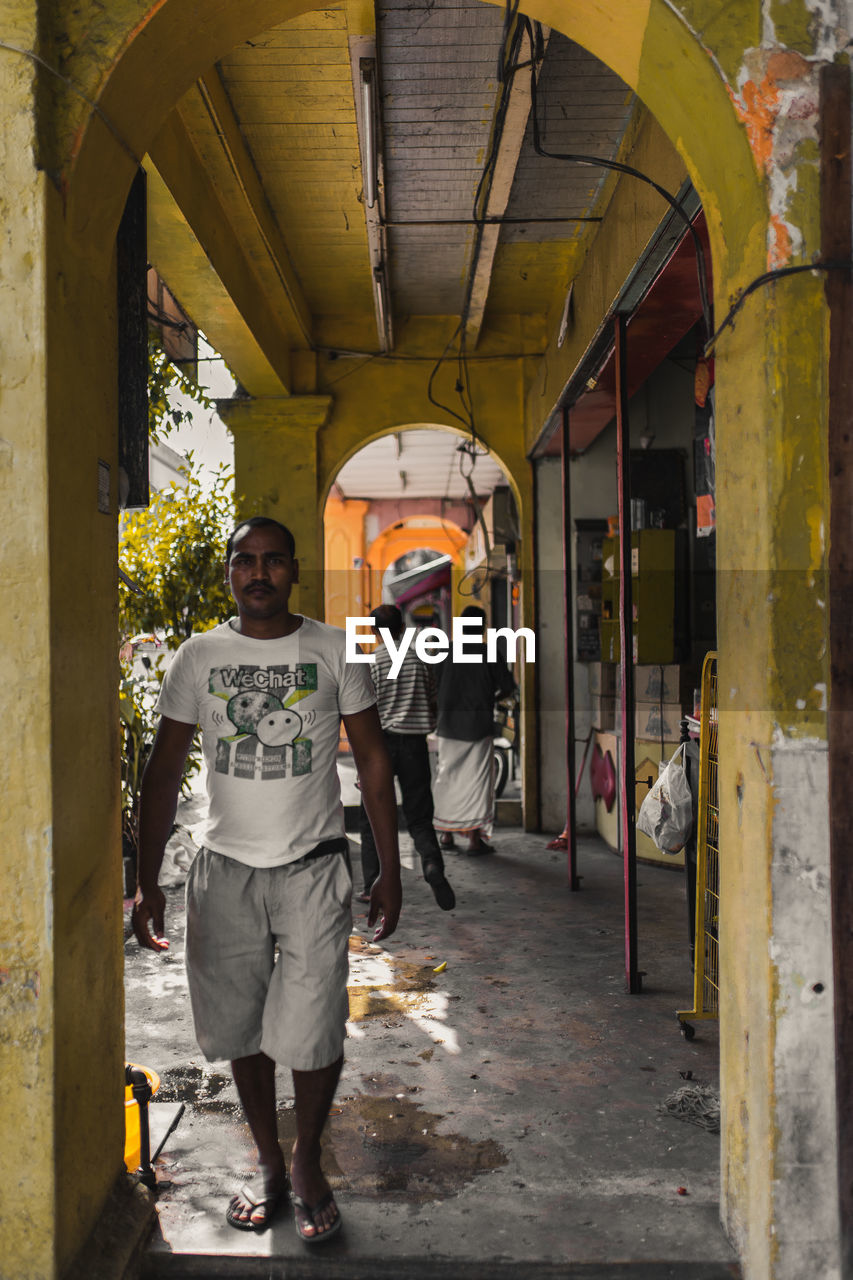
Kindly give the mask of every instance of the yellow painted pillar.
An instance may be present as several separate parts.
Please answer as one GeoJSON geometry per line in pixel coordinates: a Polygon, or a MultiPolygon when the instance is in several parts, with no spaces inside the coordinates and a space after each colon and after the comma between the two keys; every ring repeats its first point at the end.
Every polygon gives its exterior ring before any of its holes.
{"type": "Polygon", "coordinates": [[[324,616],[323,565],[323,525],[318,484],[318,435],[332,408],[331,396],[295,396],[288,399],[236,399],[218,402],[218,412],[234,436],[235,462],[235,490],[238,513],[244,517],[259,514],[268,515],[284,523],[293,533],[300,566],[300,582],[291,599],[294,610],[322,620],[324,616]]]}
{"type": "MultiPolygon", "coordinates": [[[[18,726],[14,743],[0,755],[0,882],[0,1107],[0,1254],[4,1275],[55,1275],[56,1224],[55,1215],[53,1058],[52,831],[51,777],[46,765],[51,747],[48,566],[47,427],[44,391],[46,340],[43,297],[46,244],[44,200],[45,176],[35,168],[35,118],[30,65],[6,55],[0,56],[0,96],[4,125],[0,140],[0,200],[4,208],[4,234],[0,250],[0,308],[7,319],[0,361],[4,421],[0,427],[0,503],[3,524],[0,552],[4,569],[4,606],[0,614],[0,645],[4,654],[4,696],[18,708],[10,721],[7,701],[5,720],[18,726]]],[[[5,11],[4,39],[21,47],[34,47],[37,41],[36,4],[23,2],[5,11]]]]}
{"type": "MultiPolygon", "coordinates": [[[[4,591],[0,638],[4,657],[3,718],[12,735],[0,761],[0,1078],[0,1273],[9,1280],[53,1280],[66,1273],[114,1190],[124,1184],[122,889],[119,824],[117,604],[116,284],[112,236],[96,244],[69,236],[63,199],[48,177],[38,148],[35,70],[25,55],[0,52],[0,201],[4,210],[4,233],[0,247],[0,309],[9,322],[0,351],[0,509],[4,591]]],[[[4,40],[22,50],[38,45],[37,4],[4,5],[4,40]]]]}

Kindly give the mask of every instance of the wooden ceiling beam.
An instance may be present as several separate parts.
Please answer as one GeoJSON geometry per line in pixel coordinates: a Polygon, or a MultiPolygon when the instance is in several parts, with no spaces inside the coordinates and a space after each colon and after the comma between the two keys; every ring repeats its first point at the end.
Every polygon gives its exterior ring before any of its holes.
{"type": "MultiPolygon", "coordinates": [[[[490,219],[502,217],[507,210],[531,108],[531,88],[529,75],[524,71],[513,77],[487,201],[481,215],[490,219]]],[[[501,230],[500,223],[488,222],[481,226],[474,248],[473,272],[465,321],[465,339],[469,349],[476,348],[483,322],[501,230]]],[[[494,139],[501,102],[500,92],[495,106],[492,133],[494,139]]],[[[543,56],[550,36],[550,29],[543,28],[543,56]]],[[[542,63],[536,69],[537,77],[542,63]]]]}
{"type": "Polygon", "coordinates": [[[253,160],[216,67],[198,81],[198,89],[228,165],[242,197],[242,211],[251,216],[262,253],[253,252],[252,256],[262,262],[264,254],[287,301],[285,324],[299,336],[294,346],[311,347],[311,313],[294,269],[280,228],[271,208],[253,160]]]}
{"type": "Polygon", "coordinates": [[[150,262],[180,301],[182,307],[225,360],[243,387],[254,397],[281,397],[289,394],[291,385],[290,372],[291,351],[286,342],[273,342],[269,333],[265,333],[263,350],[246,317],[254,311],[249,294],[240,297],[242,311],[214,269],[209,256],[194,233],[168,187],[149,156],[144,166],[148,175],[148,254],[150,262]]]}
{"type": "MultiPolygon", "coordinates": [[[[218,73],[214,69],[181,100],[151,145],[150,157],[219,278],[285,387],[290,383],[290,351],[311,348],[312,317],[276,221],[218,73]]],[[[181,264],[173,262],[171,286],[180,299],[182,282],[173,276],[181,264]]],[[[204,316],[194,316],[196,323],[207,332],[204,316]]]]}

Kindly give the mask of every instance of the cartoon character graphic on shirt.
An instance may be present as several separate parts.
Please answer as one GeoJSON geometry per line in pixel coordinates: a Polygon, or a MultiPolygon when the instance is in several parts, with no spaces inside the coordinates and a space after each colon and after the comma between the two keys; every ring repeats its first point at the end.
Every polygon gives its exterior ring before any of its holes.
{"type": "Polygon", "coordinates": [[[257,692],[242,692],[230,698],[227,705],[227,714],[239,734],[255,734],[264,745],[276,746],[291,745],[299,735],[302,727],[300,714],[285,708],[278,696],[257,692]]]}
{"type": "Polygon", "coordinates": [[[226,702],[225,717],[213,714],[222,729],[230,729],[229,733],[220,733],[217,744],[215,771],[253,780],[268,780],[311,773],[311,739],[304,735],[305,719],[293,706],[315,692],[317,687],[316,664],[296,664],[295,669],[285,666],[264,668],[243,666],[210,669],[208,691],[226,702]]]}

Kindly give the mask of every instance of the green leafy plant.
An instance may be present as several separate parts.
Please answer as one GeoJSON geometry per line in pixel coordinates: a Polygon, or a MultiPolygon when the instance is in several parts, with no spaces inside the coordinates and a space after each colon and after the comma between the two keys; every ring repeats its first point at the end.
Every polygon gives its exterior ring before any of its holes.
{"type": "Polygon", "coordinates": [[[178,392],[189,398],[195,407],[210,409],[215,407],[195,380],[173,363],[153,334],[149,339],[148,365],[149,439],[152,443],[162,443],[174,428],[192,420],[193,408],[180,408],[171,402],[168,392],[178,392]]]}
{"type": "Polygon", "coordinates": [[[156,727],[154,709],[158,682],[147,680],[133,671],[133,646],[128,642],[121,650],[122,674],[119,689],[121,760],[122,853],[135,861],[138,845],[139,801],[142,775],[150,752],[156,727]]]}
{"type": "MultiPolygon", "coordinates": [[[[184,471],[186,486],[175,483],[154,498],[149,508],[129,515],[120,535],[119,562],[122,573],[119,608],[122,642],[123,676],[120,688],[122,759],[122,826],[125,855],[134,857],[137,849],[140,783],[156,729],[154,706],[162,677],[162,657],[140,672],[141,660],[134,661],[134,651],[141,638],[153,637],[168,650],[175,650],[190,634],[210,629],[230,615],[232,603],[224,578],[224,546],[234,521],[231,473],[223,466],[213,473],[212,481],[203,486],[199,469],[191,461],[184,471]]],[[[200,769],[200,747],[196,740],[189,755],[182,783],[184,794],[188,794],[191,779],[200,769]]]]}
{"type": "Polygon", "coordinates": [[[120,626],[124,638],[147,632],[158,635],[169,649],[176,649],[191,633],[210,629],[229,616],[233,604],[224,577],[224,548],[235,519],[231,472],[223,465],[217,469],[205,487],[199,470],[190,459],[187,467],[182,469],[186,484],[173,483],[163,493],[154,495],[150,507],[128,516],[120,537],[119,566],[133,588],[122,581],[120,596],[120,626]]]}
{"type": "MultiPolygon", "coordinates": [[[[137,649],[144,638],[173,651],[193,632],[210,629],[229,615],[232,601],[224,580],[223,558],[226,539],[234,523],[233,477],[226,466],[219,467],[205,482],[191,455],[183,471],[184,483],[174,483],[164,492],[153,495],[150,506],[123,519],[119,542],[120,590],[119,607],[122,676],[119,690],[123,851],[130,868],[125,890],[131,893],[138,843],[139,800],[142,776],[153,743],[157,719],[154,708],[163,676],[163,657],[138,656],[137,649]]],[[[149,348],[149,436],[155,443],[192,416],[192,409],[177,409],[170,402],[168,392],[175,388],[191,398],[193,407],[210,408],[212,403],[192,380],[173,365],[163,351],[153,345],[149,348]]],[[[189,794],[191,781],[201,768],[200,745],[196,739],[189,754],[182,781],[182,793],[189,794]]]]}

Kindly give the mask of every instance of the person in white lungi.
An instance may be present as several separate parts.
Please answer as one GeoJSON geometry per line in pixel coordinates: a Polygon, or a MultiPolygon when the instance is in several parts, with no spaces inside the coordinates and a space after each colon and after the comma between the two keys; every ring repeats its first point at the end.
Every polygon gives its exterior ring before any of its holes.
{"type": "MultiPolygon", "coordinates": [[[[491,662],[486,662],[486,646],[482,641],[479,654],[475,643],[466,638],[465,653],[482,658],[480,662],[455,663],[449,658],[437,666],[438,698],[438,763],[433,785],[434,811],[433,825],[441,833],[440,844],[445,849],[456,849],[454,834],[467,835],[467,853],[474,856],[494,852],[488,841],[494,820],[494,779],[493,746],[495,701],[510,694],[515,688],[513,677],[500,654],[491,662]]],[[[486,615],[478,606],[467,606],[462,613],[462,618],[477,618],[485,628],[486,615]]]]}
{"type": "Polygon", "coordinates": [[[162,718],[142,784],[138,880],[132,920],[138,942],[155,951],[164,951],[164,896],[157,883],[165,845],[172,828],[185,760],[197,725],[201,725],[209,804],[202,845],[187,878],[187,975],[197,1039],[208,1060],[229,1059],[240,1100],[258,1150],[259,1176],[230,1199],[225,1216],[230,1225],[245,1232],[265,1230],[290,1193],[298,1235],[309,1245],[330,1239],[341,1225],[339,1210],[320,1165],[320,1140],[341,1070],[347,1017],[348,942],[352,924],[352,879],[336,765],[341,719],[353,751],[378,853],[379,872],[371,888],[368,924],[382,918],[373,941],[393,934],[400,913],[401,887],[393,777],[369,676],[362,665],[347,663],[344,631],[289,612],[288,597],[299,576],[292,533],[270,517],[253,517],[238,526],[227,542],[226,573],[239,616],[184,642],[164,678],[158,706],[162,718]],[[292,1069],[297,1135],[288,1169],[278,1140],[275,1077],[277,1062],[292,1069]]]}

